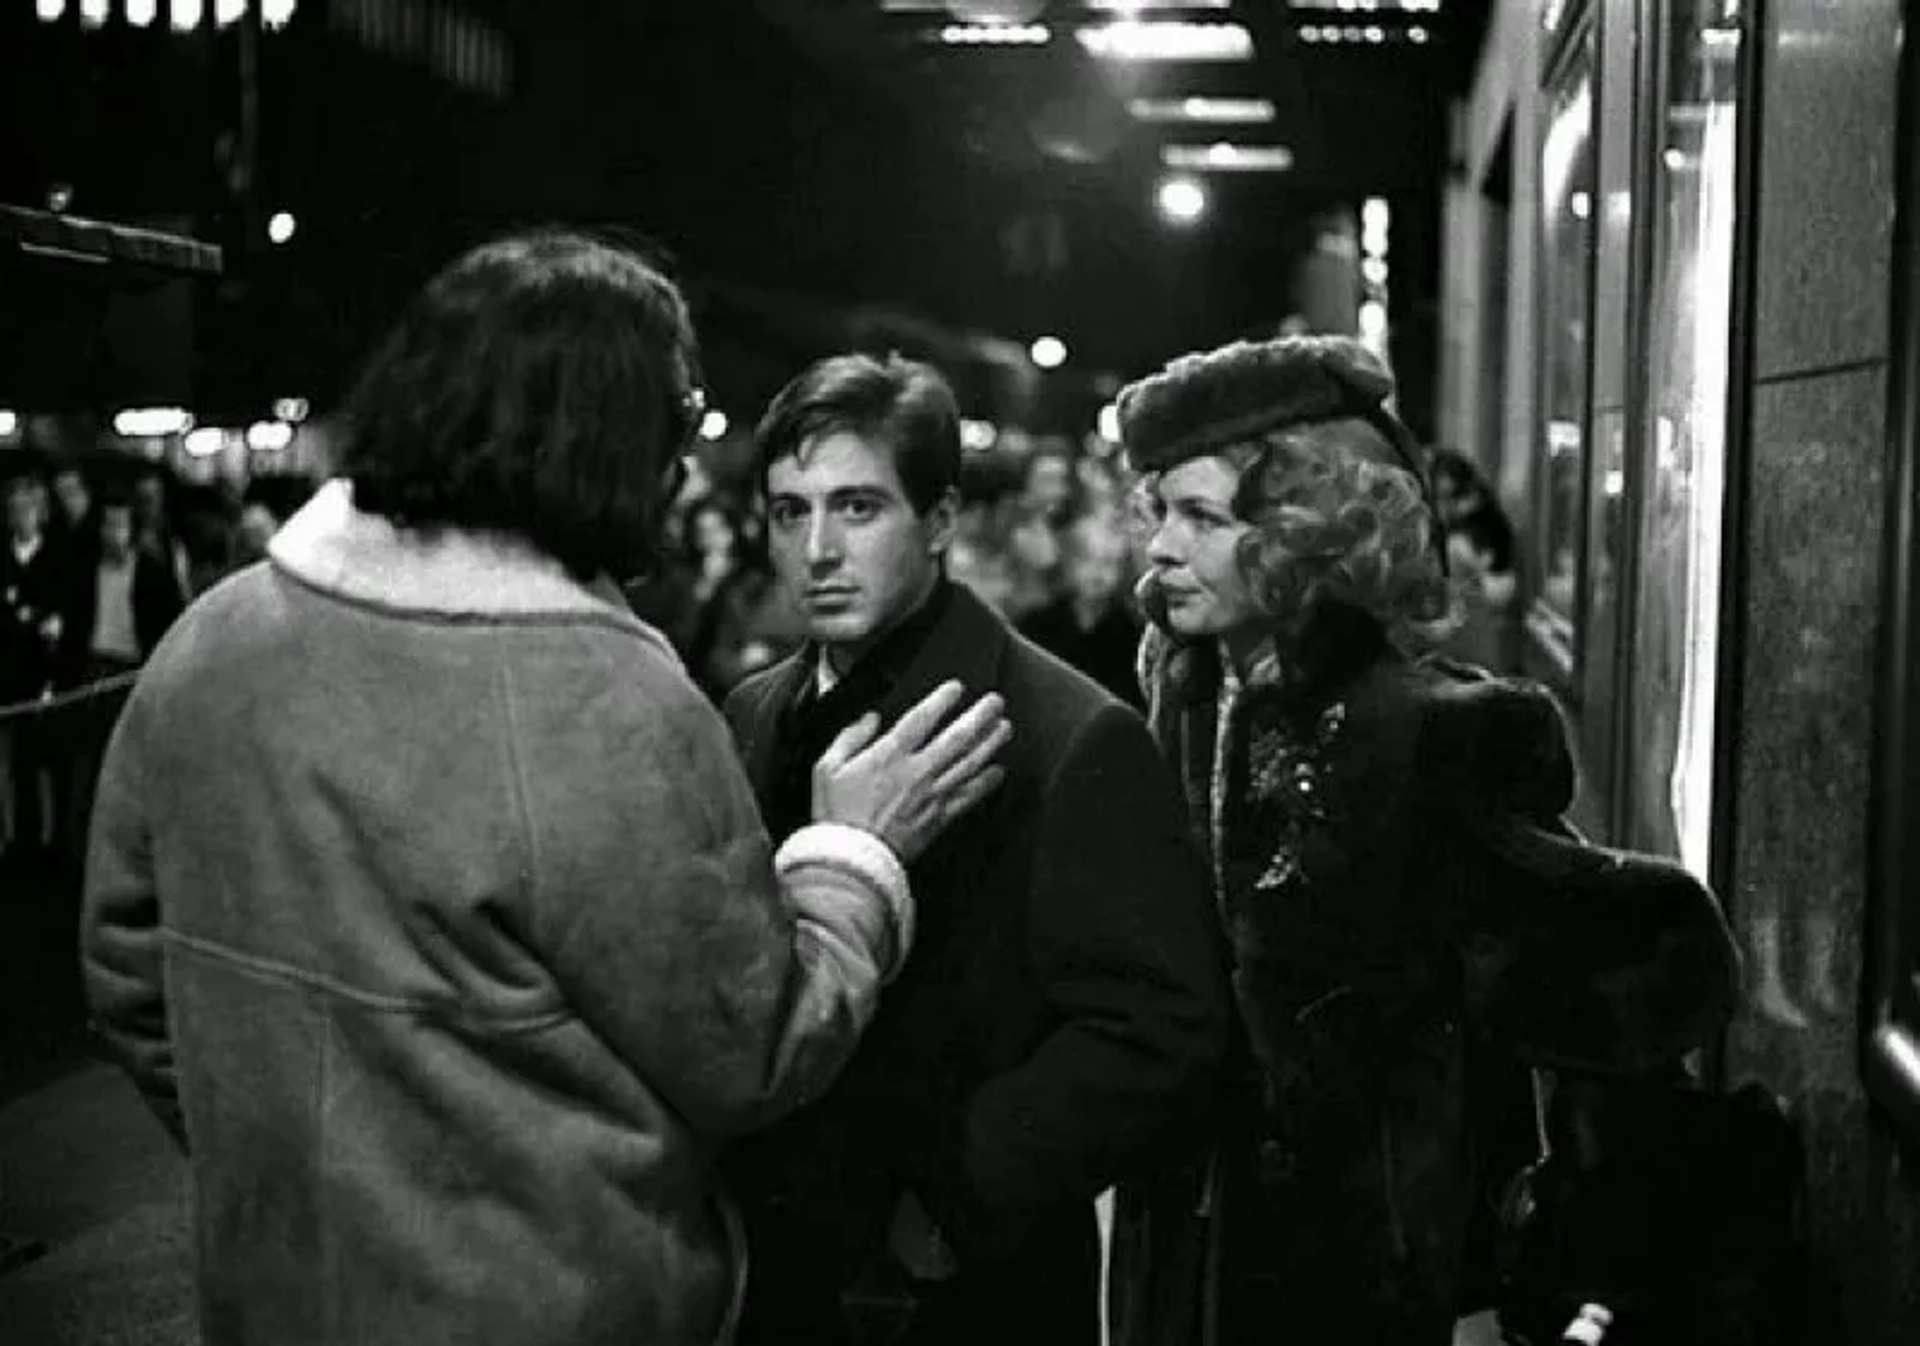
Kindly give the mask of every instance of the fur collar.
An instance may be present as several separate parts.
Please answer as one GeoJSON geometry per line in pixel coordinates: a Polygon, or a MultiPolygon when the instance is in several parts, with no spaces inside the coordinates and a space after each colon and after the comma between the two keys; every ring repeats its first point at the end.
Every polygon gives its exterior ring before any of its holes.
{"type": "Polygon", "coordinates": [[[612,581],[603,578],[589,585],[574,580],[559,562],[508,535],[451,529],[428,532],[399,529],[384,519],[355,509],[350,481],[338,479],[327,481],[272,539],[267,550],[272,564],[295,579],[330,595],[398,612],[450,619],[469,619],[586,616],[646,629],[629,611],[612,581]]]}
{"type": "MultiPolygon", "coordinates": [[[[1356,676],[1383,658],[1401,659],[1374,618],[1339,603],[1320,604],[1297,637],[1283,645],[1276,635],[1268,637],[1243,677],[1241,692],[1259,700],[1274,699],[1307,705],[1327,701],[1356,676]]],[[[1136,672],[1150,701],[1165,698],[1169,711],[1177,704],[1213,700],[1226,673],[1217,641],[1187,641],[1175,636],[1157,622],[1149,623],[1137,655],[1136,672]]]]}

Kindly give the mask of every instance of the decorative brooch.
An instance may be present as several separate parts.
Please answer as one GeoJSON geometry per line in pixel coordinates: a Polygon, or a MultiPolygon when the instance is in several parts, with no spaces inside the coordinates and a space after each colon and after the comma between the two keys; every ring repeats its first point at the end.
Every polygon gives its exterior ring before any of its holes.
{"type": "Polygon", "coordinates": [[[1261,892],[1282,888],[1300,875],[1300,856],[1308,831],[1326,823],[1325,789],[1326,757],[1343,730],[1347,707],[1338,701],[1322,712],[1304,738],[1284,721],[1255,731],[1250,747],[1251,769],[1249,787],[1252,800],[1262,815],[1272,821],[1277,835],[1276,847],[1254,885],[1261,892]]]}

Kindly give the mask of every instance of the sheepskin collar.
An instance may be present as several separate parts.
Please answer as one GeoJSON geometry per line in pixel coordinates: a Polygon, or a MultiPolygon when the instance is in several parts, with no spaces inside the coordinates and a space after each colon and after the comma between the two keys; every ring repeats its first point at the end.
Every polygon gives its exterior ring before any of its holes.
{"type": "Polygon", "coordinates": [[[338,597],[402,613],[453,619],[525,618],[575,615],[611,619],[640,628],[610,579],[583,584],[572,578],[561,564],[521,540],[502,534],[443,529],[430,532],[398,529],[387,520],[354,508],[350,482],[339,478],[325,483],[270,541],[268,551],[273,565],[307,586],[338,597]]]}

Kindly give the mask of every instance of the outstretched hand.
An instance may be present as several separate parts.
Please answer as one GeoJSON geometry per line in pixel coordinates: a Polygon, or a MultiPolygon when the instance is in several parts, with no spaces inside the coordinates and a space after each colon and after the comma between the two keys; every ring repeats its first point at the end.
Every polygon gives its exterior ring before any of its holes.
{"type": "Polygon", "coordinates": [[[905,864],[917,858],[951,823],[991,795],[1005,779],[1005,769],[992,760],[1012,737],[1000,695],[988,692],[941,729],[940,724],[960,704],[965,692],[958,682],[947,681],[914,705],[885,734],[878,733],[879,717],[871,711],[844,729],[817,761],[813,774],[813,820],[848,824],[876,834],[905,864]]]}

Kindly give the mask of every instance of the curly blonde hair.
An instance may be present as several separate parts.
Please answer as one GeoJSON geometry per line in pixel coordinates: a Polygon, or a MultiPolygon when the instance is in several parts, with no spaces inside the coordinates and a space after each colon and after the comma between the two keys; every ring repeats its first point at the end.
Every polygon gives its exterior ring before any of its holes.
{"type": "Polygon", "coordinates": [[[1233,508],[1252,528],[1239,544],[1237,561],[1262,612],[1292,627],[1303,623],[1324,603],[1337,602],[1375,617],[1395,644],[1407,648],[1431,647],[1459,625],[1458,605],[1437,547],[1434,520],[1418,477],[1401,463],[1380,430],[1365,418],[1354,417],[1289,425],[1224,450],[1223,457],[1242,473],[1233,508]]]}

